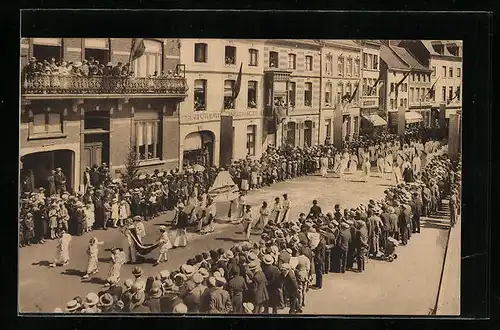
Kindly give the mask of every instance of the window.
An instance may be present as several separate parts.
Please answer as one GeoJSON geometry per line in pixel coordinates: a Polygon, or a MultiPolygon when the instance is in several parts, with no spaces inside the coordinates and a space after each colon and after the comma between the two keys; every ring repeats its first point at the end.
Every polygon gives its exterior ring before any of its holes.
{"type": "Polygon", "coordinates": [[[450,101],[453,97],[453,88],[451,85],[449,88],[449,95],[448,93],[449,97],[449,99],[450,101]]]}
{"type": "Polygon", "coordinates": [[[305,59],[305,66],[306,70],[311,71],[313,70],[313,57],[311,56],[306,56],[305,59]]]}
{"type": "Polygon", "coordinates": [[[436,75],[436,66],[432,66],[432,76],[435,77],[436,75]]]}
{"type": "Polygon", "coordinates": [[[247,107],[250,108],[257,108],[257,81],[249,81],[248,84],[247,104],[247,107]]]}
{"type": "Polygon", "coordinates": [[[390,99],[390,108],[393,109],[394,109],[394,99],[390,99]]]}
{"type": "Polygon", "coordinates": [[[235,82],[234,80],[225,80],[224,85],[224,109],[234,109],[235,107],[234,101],[233,98],[233,90],[235,82]]]}
{"type": "Polygon", "coordinates": [[[369,54],[365,53],[363,55],[363,68],[366,68],[364,69],[368,68],[368,55],[369,54]]]}
{"type": "Polygon", "coordinates": [[[420,82],[421,80],[421,74],[417,74],[417,81],[420,82]]]}
{"type": "Polygon", "coordinates": [[[287,123],[286,132],[286,143],[292,146],[295,146],[295,142],[296,124],[295,122],[289,122],[287,123]]]}
{"type": "Polygon", "coordinates": [[[342,93],[344,92],[343,88],[343,84],[341,83],[340,82],[337,86],[337,102],[342,102],[342,98],[344,94],[342,93]]]}
{"type": "Polygon", "coordinates": [[[160,146],[161,136],[159,114],[157,111],[142,111],[140,112],[136,112],[135,117],[135,148],[137,156],[139,160],[146,160],[161,159],[161,148],[160,146]]]}
{"type": "Polygon", "coordinates": [[[206,99],[207,92],[206,88],[207,84],[207,81],[203,79],[196,79],[194,83],[194,107],[195,111],[201,111],[206,110],[206,103],[207,97],[206,99]]]}
{"type": "Polygon", "coordinates": [[[446,101],[446,88],[444,85],[442,88],[442,100],[443,102],[446,101]]]}
{"type": "Polygon", "coordinates": [[[354,65],[354,75],[359,76],[360,61],[358,57],[356,60],[355,58],[354,65]]]}
{"type": "Polygon", "coordinates": [[[341,56],[339,56],[338,59],[338,74],[339,76],[343,76],[344,74],[344,58],[341,56]]]}
{"type": "Polygon", "coordinates": [[[404,98],[404,107],[407,108],[407,98],[404,98]]]}
{"type": "Polygon", "coordinates": [[[395,88],[395,84],[393,83],[391,83],[390,92],[394,92],[395,88]]]}
{"type": "Polygon", "coordinates": [[[288,57],[288,68],[291,69],[296,69],[296,55],[294,54],[289,54],[288,57]]]}
{"type": "Polygon", "coordinates": [[[312,105],[312,83],[308,82],[306,84],[305,82],[304,99],[304,105],[308,107],[311,107],[312,105]]]}
{"type": "Polygon", "coordinates": [[[258,66],[258,50],[254,49],[249,49],[249,66],[258,66]]]}
{"type": "Polygon", "coordinates": [[[375,55],[371,54],[368,54],[368,68],[371,69],[373,68],[373,56],[375,55]]]}
{"type": "Polygon", "coordinates": [[[44,134],[63,133],[62,118],[62,114],[58,113],[44,112],[46,113],[41,113],[33,115],[33,120],[31,128],[31,134],[44,134]]]}
{"type": "Polygon", "coordinates": [[[272,51],[269,54],[269,67],[274,68],[278,68],[278,64],[279,60],[278,52],[272,51]]]}
{"type": "Polygon", "coordinates": [[[348,76],[352,76],[352,58],[348,58],[347,61],[346,69],[347,73],[348,76]]]}
{"type": "Polygon", "coordinates": [[[457,68],[457,72],[456,76],[459,77],[461,77],[461,68],[457,68]]]}
{"type": "Polygon", "coordinates": [[[377,55],[373,55],[373,67],[371,67],[375,70],[378,70],[378,57],[377,55]]]}
{"type": "Polygon", "coordinates": [[[446,78],[447,71],[446,70],[446,66],[442,66],[442,72],[443,78],[446,78]]]}
{"type": "Polygon", "coordinates": [[[296,92],[296,83],[294,82],[290,82],[288,83],[289,93],[289,103],[291,107],[293,107],[295,106],[296,92]]]}
{"type": "Polygon", "coordinates": [[[351,83],[347,83],[346,87],[346,91],[345,94],[349,96],[351,96],[352,91],[352,87],[351,83]]]}
{"type": "Polygon", "coordinates": [[[256,125],[248,125],[247,128],[247,155],[254,156],[255,154],[255,147],[256,129],[256,125]]]}
{"type": "Polygon", "coordinates": [[[110,60],[109,55],[109,47],[108,40],[110,39],[104,38],[85,38],[84,42],[85,46],[84,58],[90,62],[94,60],[102,64],[106,65],[110,60]]]}
{"type": "Polygon", "coordinates": [[[326,122],[325,126],[326,132],[326,137],[329,138],[331,137],[331,124],[332,120],[331,119],[327,119],[326,122]]]}
{"type": "Polygon", "coordinates": [[[411,74],[412,78],[412,81],[415,81],[415,74],[413,73],[411,74]]]}
{"type": "Polygon", "coordinates": [[[416,88],[416,100],[419,101],[420,99],[420,88],[416,88]]]}
{"type": "Polygon", "coordinates": [[[207,44],[203,43],[196,43],[195,46],[195,62],[202,63],[206,63],[207,61],[207,44]]]}
{"type": "Polygon", "coordinates": [[[230,46],[225,46],[225,64],[228,65],[235,65],[236,61],[236,47],[230,46]]]}
{"type": "Polygon", "coordinates": [[[368,86],[368,83],[367,78],[363,78],[363,82],[362,93],[364,96],[369,94],[368,93],[368,92],[370,88],[370,86],[368,86]]]}
{"type": "Polygon", "coordinates": [[[56,63],[62,61],[62,49],[61,45],[63,40],[59,38],[33,38],[33,55],[38,61],[42,61],[46,60],[50,62],[53,57],[56,63]]]}
{"type": "Polygon", "coordinates": [[[404,104],[404,100],[402,99],[400,99],[400,106],[403,106],[404,104]]]}
{"type": "Polygon", "coordinates": [[[325,89],[325,105],[327,106],[331,106],[332,102],[332,85],[331,83],[327,83],[325,89]]]}
{"type": "Polygon", "coordinates": [[[429,101],[430,92],[430,88],[428,88],[426,89],[425,100],[428,101],[429,101]]]}
{"type": "Polygon", "coordinates": [[[456,92],[457,93],[456,96],[457,100],[460,101],[460,95],[461,89],[460,91],[460,86],[458,86],[456,92]]]}
{"type": "Polygon", "coordinates": [[[326,56],[325,65],[325,71],[327,74],[331,74],[332,72],[332,62],[333,60],[332,55],[328,55],[326,56]]]}
{"type": "Polygon", "coordinates": [[[403,86],[403,92],[407,92],[407,83],[404,83],[403,86]]]}
{"type": "Polygon", "coordinates": [[[358,134],[359,122],[359,118],[360,117],[356,116],[354,118],[354,134],[358,134]]]}
{"type": "Polygon", "coordinates": [[[311,146],[312,144],[312,133],[313,125],[312,121],[308,120],[304,122],[304,146],[311,146]]]}
{"type": "Polygon", "coordinates": [[[452,78],[453,76],[453,68],[451,67],[449,67],[449,77],[452,78]]]}
{"type": "Polygon", "coordinates": [[[143,55],[135,60],[132,65],[136,77],[146,77],[153,76],[155,72],[159,75],[162,71],[162,63],[163,45],[161,42],[150,40],[144,40],[145,50],[143,55]]]}
{"type": "Polygon", "coordinates": [[[410,90],[410,102],[414,102],[414,88],[411,87],[410,90]]]}

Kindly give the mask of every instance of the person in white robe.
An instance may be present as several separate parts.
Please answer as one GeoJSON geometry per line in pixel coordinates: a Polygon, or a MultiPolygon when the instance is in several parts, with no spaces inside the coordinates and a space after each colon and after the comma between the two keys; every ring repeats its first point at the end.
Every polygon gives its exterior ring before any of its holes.
{"type": "Polygon", "coordinates": [[[91,201],[90,203],[87,203],[84,210],[86,216],[87,232],[90,232],[92,229],[95,222],[95,212],[94,205],[91,201]]]}
{"type": "Polygon", "coordinates": [[[111,256],[112,264],[108,276],[106,280],[109,284],[111,282],[116,283],[120,281],[120,277],[121,269],[122,265],[126,262],[126,258],[125,254],[122,250],[121,248],[114,248],[113,247],[111,256]]]}
{"type": "Polygon", "coordinates": [[[322,177],[326,177],[328,172],[328,158],[324,156],[320,159],[321,166],[320,169],[320,173],[322,177]]]}
{"type": "Polygon", "coordinates": [[[120,226],[120,227],[124,225],[125,221],[128,217],[127,208],[127,202],[124,200],[123,199],[120,203],[119,208],[119,217],[118,226],[120,226]]]}
{"type": "Polygon", "coordinates": [[[124,232],[121,233],[123,233],[125,237],[124,252],[126,262],[135,263],[137,262],[137,253],[131,231],[135,229],[135,226],[130,222],[125,226],[127,226],[124,232]]]}
{"type": "Polygon", "coordinates": [[[392,173],[393,169],[393,157],[392,153],[390,149],[386,150],[388,151],[385,158],[385,173],[392,173]]]}
{"type": "Polygon", "coordinates": [[[339,175],[341,163],[341,156],[340,152],[336,152],[334,158],[334,172],[338,174],[339,175]]]}
{"type": "Polygon", "coordinates": [[[367,181],[370,175],[371,169],[370,153],[369,153],[367,149],[363,154],[363,181],[367,181]]]}
{"type": "Polygon", "coordinates": [[[385,159],[382,151],[379,151],[377,161],[377,169],[380,177],[383,177],[383,175],[385,171],[385,159]]]}
{"type": "Polygon", "coordinates": [[[82,278],[84,279],[88,279],[91,275],[98,273],[98,258],[99,246],[104,244],[104,242],[100,242],[95,236],[94,238],[90,239],[89,245],[86,252],[88,256],[89,257],[87,266],[86,273],[82,278]]]}
{"type": "Polygon", "coordinates": [[[271,215],[271,220],[276,224],[280,222],[280,219],[283,208],[279,197],[276,197],[272,208],[271,215]]]}
{"type": "Polygon", "coordinates": [[[61,235],[57,242],[56,253],[55,261],[51,264],[51,267],[55,267],[58,265],[63,265],[63,266],[67,265],[70,259],[69,252],[69,245],[73,237],[64,230],[61,230],[61,235]]]}
{"type": "Polygon", "coordinates": [[[248,242],[250,239],[250,237],[253,220],[253,214],[250,205],[246,205],[246,209],[245,214],[243,218],[244,230],[245,238],[248,242]]]}
{"type": "Polygon", "coordinates": [[[421,163],[420,152],[417,151],[416,155],[413,158],[412,165],[414,174],[417,175],[419,175],[421,171],[421,163]]]}
{"type": "Polygon", "coordinates": [[[158,242],[160,250],[159,255],[155,264],[155,265],[159,265],[160,263],[168,261],[168,250],[173,247],[172,246],[165,226],[160,226],[159,229],[160,233],[158,242]]]}
{"type": "Polygon", "coordinates": [[[283,223],[289,222],[289,218],[292,204],[289,198],[287,193],[286,193],[284,194],[283,195],[283,204],[282,202],[283,210],[283,215],[281,221],[283,223]]]}
{"type": "Polygon", "coordinates": [[[255,228],[259,228],[260,225],[260,228],[262,231],[267,224],[269,219],[270,211],[268,207],[268,205],[266,201],[264,201],[259,211],[260,216],[256,224],[255,223],[255,228]]]}
{"type": "Polygon", "coordinates": [[[351,155],[350,154],[349,166],[349,170],[351,173],[355,173],[357,171],[358,167],[358,163],[359,161],[357,156],[353,151],[351,155]]]}
{"type": "Polygon", "coordinates": [[[139,243],[143,244],[143,238],[146,236],[145,227],[142,221],[142,217],[141,216],[137,216],[133,218],[133,219],[135,223],[134,226],[136,231],[136,235],[138,239],[139,243]]]}

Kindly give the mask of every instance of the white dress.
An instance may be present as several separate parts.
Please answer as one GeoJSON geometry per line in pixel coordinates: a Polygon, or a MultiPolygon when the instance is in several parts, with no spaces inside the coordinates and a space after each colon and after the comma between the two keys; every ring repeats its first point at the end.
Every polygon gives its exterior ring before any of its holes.
{"type": "Polygon", "coordinates": [[[69,257],[69,244],[72,240],[72,236],[68,233],[64,233],[60,239],[59,239],[56,252],[56,258],[55,263],[58,264],[68,262],[70,258],[69,257]]]}
{"type": "Polygon", "coordinates": [[[85,211],[87,226],[88,228],[92,228],[95,221],[95,215],[94,208],[93,204],[91,204],[87,207],[85,207],[85,211]]]}
{"type": "Polygon", "coordinates": [[[87,251],[87,255],[89,256],[87,269],[86,272],[87,274],[91,274],[97,271],[98,269],[98,251],[99,249],[98,244],[93,244],[88,247],[87,251]]]}
{"type": "Polygon", "coordinates": [[[120,277],[120,273],[122,265],[126,262],[126,257],[124,252],[120,251],[119,251],[115,253],[117,254],[112,254],[111,257],[113,263],[111,267],[110,271],[108,275],[108,279],[113,279],[111,280],[119,281],[120,277]]]}
{"type": "Polygon", "coordinates": [[[320,172],[321,176],[325,177],[327,175],[328,167],[328,158],[326,157],[322,157],[321,160],[321,165],[320,172]]]}

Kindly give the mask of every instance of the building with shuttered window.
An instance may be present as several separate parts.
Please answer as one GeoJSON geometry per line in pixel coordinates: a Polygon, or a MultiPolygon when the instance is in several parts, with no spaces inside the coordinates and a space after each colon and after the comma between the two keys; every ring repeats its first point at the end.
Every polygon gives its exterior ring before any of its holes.
{"type": "MultiPolygon", "coordinates": [[[[20,157],[23,171],[30,169],[34,172],[36,187],[45,186],[51,169],[61,167],[68,180],[68,189],[79,190],[83,183],[83,176],[86,166],[99,165],[103,162],[107,163],[114,177],[119,177],[124,168],[129,151],[134,150],[139,161],[140,171],[146,172],[176,168],[179,163],[179,138],[178,111],[179,103],[187,96],[187,87],[179,56],[179,44],[177,39],[144,39],[145,53],[131,63],[135,77],[86,76],[64,75],[26,75],[23,68],[21,87],[20,157]],[[155,77],[170,71],[177,73],[178,77],[169,76],[155,77]]],[[[92,58],[105,65],[128,64],[132,42],[132,38],[21,38],[21,64],[24,69],[32,56],[38,61],[73,62],[73,64],[92,58]]]]}

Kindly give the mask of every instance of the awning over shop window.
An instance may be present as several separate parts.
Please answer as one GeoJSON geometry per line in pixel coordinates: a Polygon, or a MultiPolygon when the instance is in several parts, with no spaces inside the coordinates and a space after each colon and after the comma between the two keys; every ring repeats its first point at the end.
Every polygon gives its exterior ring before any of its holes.
{"type": "Polygon", "coordinates": [[[200,133],[192,133],[188,135],[187,135],[184,141],[184,151],[202,149],[202,138],[200,133]]]}
{"type": "Polygon", "coordinates": [[[367,115],[363,115],[362,117],[370,122],[374,126],[380,126],[387,125],[387,123],[383,118],[376,114],[371,114],[367,115]]]}
{"type": "Polygon", "coordinates": [[[409,111],[405,113],[406,124],[407,123],[415,123],[423,121],[423,118],[421,114],[417,112],[411,111],[409,111]]]}

